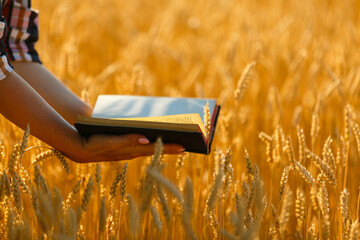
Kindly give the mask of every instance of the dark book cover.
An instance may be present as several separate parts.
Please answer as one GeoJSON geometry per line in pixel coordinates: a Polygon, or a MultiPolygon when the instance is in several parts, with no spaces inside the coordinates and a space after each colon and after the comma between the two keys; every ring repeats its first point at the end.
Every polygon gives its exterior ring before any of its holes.
{"type": "Polygon", "coordinates": [[[220,108],[218,105],[215,112],[213,124],[209,139],[209,143],[205,140],[201,131],[197,132],[191,132],[175,131],[158,129],[140,128],[131,127],[111,126],[105,126],[88,124],[80,123],[75,123],[75,126],[79,133],[84,136],[87,137],[93,134],[104,134],[119,135],[135,133],[136,134],[140,134],[146,136],[151,142],[155,142],[158,137],[161,137],[164,143],[175,143],[181,145],[185,148],[187,152],[191,152],[205,154],[209,154],[216,126],[220,108]]]}

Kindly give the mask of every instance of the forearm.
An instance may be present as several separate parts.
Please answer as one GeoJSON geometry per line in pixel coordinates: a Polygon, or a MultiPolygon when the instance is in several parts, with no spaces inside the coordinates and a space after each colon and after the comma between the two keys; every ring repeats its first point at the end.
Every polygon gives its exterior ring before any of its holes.
{"type": "Polygon", "coordinates": [[[38,93],[67,121],[71,124],[75,123],[76,115],[90,116],[93,109],[72,92],[42,65],[38,63],[32,62],[12,62],[16,72],[38,93]]]}
{"type": "Polygon", "coordinates": [[[38,93],[18,75],[13,71],[8,77],[0,82],[0,113],[16,125],[24,129],[29,123],[32,134],[62,152],[70,158],[76,157],[72,154],[77,153],[81,154],[82,146],[82,140],[76,129],[63,119],[38,93]]]}
{"type": "MultiPolygon", "coordinates": [[[[74,127],[70,124],[56,111],[24,80],[16,73],[13,72],[4,79],[0,81],[0,113],[16,125],[24,129],[29,123],[32,134],[41,140],[60,151],[72,160],[78,162],[85,162],[108,161],[130,159],[141,156],[148,156],[153,154],[154,149],[154,145],[149,143],[145,136],[136,134],[118,135],[93,135],[85,140],[79,134],[74,127]]],[[[175,144],[164,144],[163,149],[164,153],[176,154],[183,153],[184,149],[180,146],[175,144]]],[[[76,110],[69,111],[63,109],[69,120],[75,117],[76,110]]],[[[50,95],[49,102],[56,101],[50,95]]],[[[54,90],[51,85],[49,90],[54,90]]],[[[53,103],[58,106],[56,102],[53,103]]]]}

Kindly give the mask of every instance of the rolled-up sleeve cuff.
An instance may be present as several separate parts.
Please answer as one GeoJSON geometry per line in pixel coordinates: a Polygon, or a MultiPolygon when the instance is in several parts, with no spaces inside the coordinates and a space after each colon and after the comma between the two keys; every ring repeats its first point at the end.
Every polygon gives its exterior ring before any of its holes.
{"type": "Polygon", "coordinates": [[[2,54],[0,57],[0,81],[7,77],[13,70],[13,67],[10,65],[6,54],[2,54]]]}

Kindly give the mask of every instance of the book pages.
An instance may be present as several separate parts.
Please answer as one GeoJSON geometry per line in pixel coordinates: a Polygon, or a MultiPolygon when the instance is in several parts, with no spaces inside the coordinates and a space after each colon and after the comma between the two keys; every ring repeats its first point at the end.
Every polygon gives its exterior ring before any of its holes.
{"type": "Polygon", "coordinates": [[[168,123],[189,124],[197,124],[205,136],[206,134],[205,127],[199,114],[195,113],[197,114],[182,114],[166,116],[154,117],[147,117],[127,118],[112,118],[115,120],[136,121],[157,122],[168,123]]]}
{"type": "Polygon", "coordinates": [[[213,116],[216,103],[215,99],[184,98],[164,97],[134,96],[124,95],[99,95],[93,112],[92,117],[101,118],[124,118],[147,117],[155,117],[185,114],[189,114],[198,113],[203,123],[204,123],[204,108],[207,102],[209,103],[210,116],[213,116]]]}

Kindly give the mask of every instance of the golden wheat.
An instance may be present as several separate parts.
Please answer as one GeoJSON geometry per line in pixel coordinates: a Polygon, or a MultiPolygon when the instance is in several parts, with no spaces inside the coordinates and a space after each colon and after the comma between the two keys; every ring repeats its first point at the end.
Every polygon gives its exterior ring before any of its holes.
{"type": "Polygon", "coordinates": [[[37,47],[44,65],[71,89],[92,106],[98,94],[111,94],[217,98],[221,108],[211,154],[207,156],[190,153],[179,156],[164,156],[162,142],[158,139],[153,157],[142,157],[131,161],[93,164],[77,164],[67,160],[58,152],[30,135],[31,125],[22,131],[0,116],[0,239],[358,239],[360,203],[359,186],[360,132],[359,128],[360,80],[358,57],[356,53],[360,33],[358,15],[360,4],[356,0],[340,1],[260,1],[212,0],[196,2],[187,0],[171,1],[113,1],[56,1],[34,0],[32,5],[40,10],[40,38],[37,47]]]}

